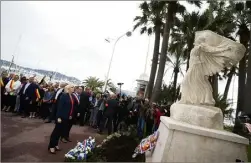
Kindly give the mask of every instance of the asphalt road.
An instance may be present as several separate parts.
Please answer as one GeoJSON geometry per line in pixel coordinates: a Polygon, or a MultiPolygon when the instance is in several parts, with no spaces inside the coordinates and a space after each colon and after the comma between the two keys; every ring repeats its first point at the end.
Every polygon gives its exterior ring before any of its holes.
{"type": "Polygon", "coordinates": [[[1,112],[1,161],[4,162],[60,162],[64,161],[64,156],[71,148],[75,147],[77,141],[82,141],[90,136],[95,137],[97,142],[97,144],[103,140],[104,136],[97,134],[95,130],[89,127],[73,126],[70,135],[72,142],[66,143],[60,143],[59,145],[62,150],[55,155],[49,153],[47,149],[49,141],[50,135],[54,127],[54,123],[47,124],[43,123],[43,121],[39,119],[22,118],[18,116],[14,116],[10,113],[1,112]]]}

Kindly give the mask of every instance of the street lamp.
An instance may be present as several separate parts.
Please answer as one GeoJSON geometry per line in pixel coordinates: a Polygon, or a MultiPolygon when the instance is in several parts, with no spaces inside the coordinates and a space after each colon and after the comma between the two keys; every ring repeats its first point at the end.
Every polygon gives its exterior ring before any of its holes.
{"type": "Polygon", "coordinates": [[[111,65],[113,58],[115,50],[116,45],[119,40],[123,37],[125,36],[129,37],[133,34],[131,33],[133,32],[129,31],[127,32],[121,36],[117,38],[117,39],[114,44],[112,53],[109,65],[108,71],[106,77],[104,88],[104,93],[106,91],[108,82],[109,76],[111,65]]]}
{"type": "Polygon", "coordinates": [[[120,98],[121,96],[121,88],[124,83],[117,83],[117,84],[120,88],[120,98]]]}

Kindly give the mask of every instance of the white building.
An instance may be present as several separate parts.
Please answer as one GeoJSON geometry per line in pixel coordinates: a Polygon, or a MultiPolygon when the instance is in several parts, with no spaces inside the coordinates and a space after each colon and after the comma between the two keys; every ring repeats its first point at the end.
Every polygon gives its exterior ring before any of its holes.
{"type": "Polygon", "coordinates": [[[142,73],[139,78],[139,79],[136,80],[137,82],[136,95],[140,97],[144,97],[146,90],[149,80],[149,76],[145,73],[142,73]]]}

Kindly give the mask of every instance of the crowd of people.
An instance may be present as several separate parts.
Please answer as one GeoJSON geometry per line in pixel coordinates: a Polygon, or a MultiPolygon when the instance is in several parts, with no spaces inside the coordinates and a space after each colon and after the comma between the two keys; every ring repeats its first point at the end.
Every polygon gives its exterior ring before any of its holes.
{"type": "Polygon", "coordinates": [[[117,94],[101,93],[95,93],[87,87],[81,86],[75,86],[65,83],[46,83],[42,80],[41,82],[36,81],[34,76],[29,76],[29,78],[12,74],[9,75],[5,70],[1,75],[1,105],[2,111],[8,112],[12,112],[25,118],[39,118],[43,119],[45,123],[55,122],[55,127],[51,135],[48,149],[50,153],[54,154],[59,149],[58,142],[61,141],[65,143],[70,142],[69,134],[73,125],[78,125],[82,126],[87,125],[97,129],[98,133],[103,134],[104,130],[107,129],[108,135],[121,129],[122,123],[126,125],[126,126],[133,125],[137,126],[137,132],[139,139],[157,130],[160,123],[160,116],[164,115],[169,116],[169,111],[168,107],[159,106],[155,103],[150,103],[148,99],[117,94]]]}

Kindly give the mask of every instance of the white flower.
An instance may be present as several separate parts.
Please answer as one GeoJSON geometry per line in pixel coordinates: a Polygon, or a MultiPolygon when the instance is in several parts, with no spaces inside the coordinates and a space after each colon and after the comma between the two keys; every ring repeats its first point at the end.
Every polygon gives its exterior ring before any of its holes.
{"type": "Polygon", "coordinates": [[[106,139],[109,140],[113,137],[113,135],[109,135],[109,137],[108,135],[106,139]]]}
{"type": "Polygon", "coordinates": [[[115,133],[115,134],[116,137],[120,137],[122,135],[119,133],[115,133]]]}

